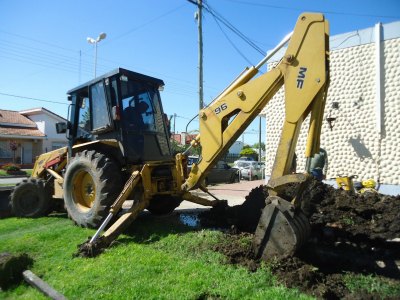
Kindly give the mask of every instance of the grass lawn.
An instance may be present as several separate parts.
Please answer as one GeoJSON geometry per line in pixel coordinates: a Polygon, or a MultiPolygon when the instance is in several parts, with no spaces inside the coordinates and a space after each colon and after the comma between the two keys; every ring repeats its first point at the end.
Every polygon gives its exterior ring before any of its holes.
{"type": "MultiPolygon", "coordinates": [[[[64,215],[35,219],[25,219],[9,218],[0,221],[0,252],[28,253],[36,261],[30,269],[69,299],[213,299],[217,298],[228,299],[305,299],[310,298],[295,290],[279,285],[266,267],[252,273],[243,268],[226,264],[222,255],[210,249],[223,238],[223,234],[217,231],[205,230],[194,230],[168,218],[144,215],[134,222],[128,233],[119,237],[116,244],[98,257],[89,259],[71,257],[79,245],[95,232],[94,231],[77,227],[64,215]]],[[[6,291],[0,292],[0,299],[46,299],[39,292],[24,283],[6,291]]]]}

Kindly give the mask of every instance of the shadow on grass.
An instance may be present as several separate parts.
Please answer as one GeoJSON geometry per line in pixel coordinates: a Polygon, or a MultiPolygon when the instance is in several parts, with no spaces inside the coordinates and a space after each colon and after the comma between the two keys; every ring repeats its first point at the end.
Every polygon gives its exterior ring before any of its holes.
{"type": "Polygon", "coordinates": [[[51,218],[64,219],[68,219],[68,215],[67,212],[53,212],[49,214],[48,217],[51,218]]]}
{"type": "Polygon", "coordinates": [[[197,231],[201,229],[199,222],[196,222],[197,216],[202,210],[183,210],[175,211],[170,214],[162,216],[156,216],[146,211],[140,214],[127,229],[123,231],[124,236],[118,238],[118,242],[125,243],[133,242],[143,244],[149,244],[154,243],[171,234],[180,234],[197,231]],[[189,226],[185,220],[189,217],[192,221],[189,226]]]}

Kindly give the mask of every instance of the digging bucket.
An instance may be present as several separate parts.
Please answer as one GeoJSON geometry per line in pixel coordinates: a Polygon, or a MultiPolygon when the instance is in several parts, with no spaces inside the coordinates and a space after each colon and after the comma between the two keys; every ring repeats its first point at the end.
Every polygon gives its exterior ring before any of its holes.
{"type": "Polygon", "coordinates": [[[265,261],[270,261],[277,258],[282,258],[293,255],[297,249],[303,245],[308,239],[310,232],[310,225],[307,218],[301,210],[296,208],[289,202],[277,196],[271,196],[266,199],[266,205],[262,212],[255,234],[253,242],[253,249],[257,257],[265,261]]]}

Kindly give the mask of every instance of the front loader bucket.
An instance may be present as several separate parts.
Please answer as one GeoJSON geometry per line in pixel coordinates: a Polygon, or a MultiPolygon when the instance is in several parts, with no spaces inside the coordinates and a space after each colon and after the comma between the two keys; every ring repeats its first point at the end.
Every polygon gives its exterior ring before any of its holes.
{"type": "Polygon", "coordinates": [[[301,210],[296,208],[287,201],[277,196],[271,196],[266,199],[267,204],[263,210],[256,230],[253,242],[253,248],[257,258],[260,258],[265,261],[269,261],[275,258],[281,258],[293,255],[295,251],[307,241],[310,233],[310,225],[307,218],[301,210]]]}

